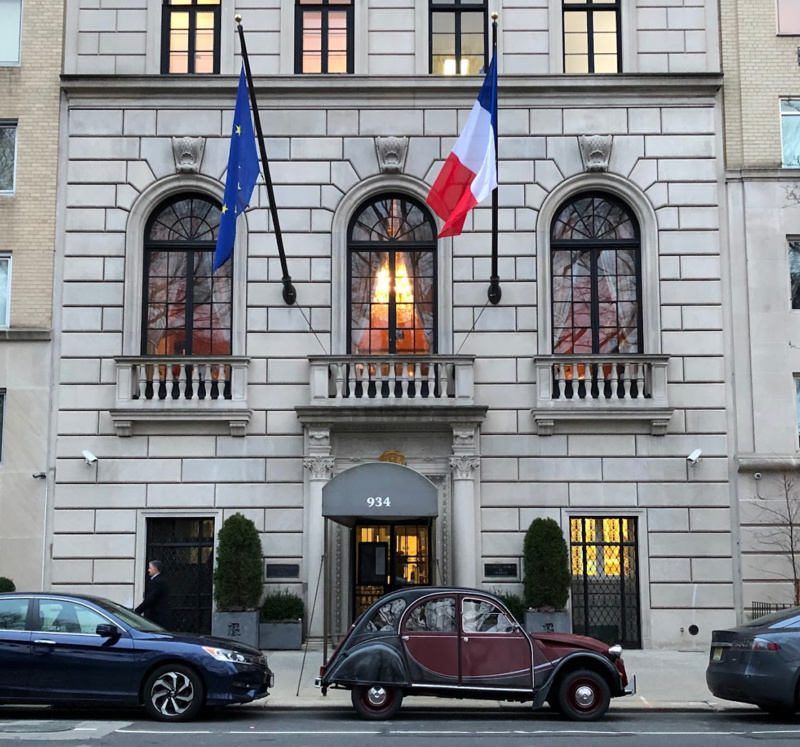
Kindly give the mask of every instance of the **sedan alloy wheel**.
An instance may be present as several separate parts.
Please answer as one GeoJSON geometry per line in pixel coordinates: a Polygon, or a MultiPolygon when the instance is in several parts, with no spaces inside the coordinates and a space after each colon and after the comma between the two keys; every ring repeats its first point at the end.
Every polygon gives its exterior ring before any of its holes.
{"type": "Polygon", "coordinates": [[[197,674],[186,666],[175,664],[163,667],[153,672],[148,679],[144,689],[145,705],[150,715],[159,720],[168,721],[183,721],[191,719],[201,708],[203,701],[203,686],[197,674]]]}

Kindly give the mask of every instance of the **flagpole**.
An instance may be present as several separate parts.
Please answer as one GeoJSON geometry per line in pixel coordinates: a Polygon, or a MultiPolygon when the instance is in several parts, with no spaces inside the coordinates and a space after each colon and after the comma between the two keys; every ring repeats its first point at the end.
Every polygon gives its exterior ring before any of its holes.
{"type": "Polygon", "coordinates": [[[270,172],[269,165],[251,72],[243,28],[241,15],[236,15],[235,19],[240,40],[243,61],[260,153],[264,177],[267,189],[270,210],[273,223],[282,271],[283,299],[288,306],[296,302],[296,292],[289,274],[284,248],[283,240],[270,172]]]}
{"type": "MultiPolygon", "coordinates": [[[[499,186],[492,191],[492,253],[490,282],[488,292],[488,299],[494,306],[500,302],[502,295],[499,281],[498,268],[498,196],[499,186]]],[[[493,49],[492,54],[496,65],[498,64],[497,57],[497,24],[498,12],[492,12],[492,35],[493,49]]],[[[498,160],[498,129],[497,125],[494,129],[495,163],[496,173],[499,177],[498,160]]]]}

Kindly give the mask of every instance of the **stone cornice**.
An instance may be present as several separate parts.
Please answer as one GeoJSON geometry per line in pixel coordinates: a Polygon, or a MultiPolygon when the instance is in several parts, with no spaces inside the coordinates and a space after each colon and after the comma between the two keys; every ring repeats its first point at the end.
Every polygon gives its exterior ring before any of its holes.
{"type": "MultiPolygon", "coordinates": [[[[335,76],[280,75],[256,77],[255,82],[260,104],[268,108],[278,102],[282,108],[318,106],[320,101],[362,102],[372,108],[405,106],[423,108],[446,99],[465,106],[473,102],[480,83],[479,77],[449,78],[438,76],[335,76]]],[[[533,76],[503,75],[499,82],[499,101],[501,109],[509,103],[533,106],[562,99],[572,102],[577,98],[591,103],[593,95],[605,106],[608,98],[629,96],[634,100],[693,99],[714,97],[722,88],[722,74],[687,73],[666,75],[654,74],[590,76],[553,75],[533,76]]],[[[192,76],[62,75],[61,86],[69,99],[111,99],[123,106],[127,102],[141,106],[144,99],[150,104],[179,108],[185,107],[187,99],[201,100],[206,103],[218,99],[221,105],[231,104],[239,76],[192,76]]]]}
{"type": "Polygon", "coordinates": [[[455,406],[451,405],[435,406],[405,406],[399,407],[320,406],[298,406],[294,408],[301,422],[310,426],[324,426],[336,431],[389,430],[398,431],[415,430],[424,425],[429,430],[449,431],[455,426],[466,424],[477,426],[482,422],[488,410],[488,406],[455,406]]]}
{"type": "Polygon", "coordinates": [[[758,181],[800,182],[800,169],[784,168],[776,166],[771,168],[767,167],[733,169],[725,171],[725,178],[727,183],[758,181]]]}
{"type": "Polygon", "coordinates": [[[13,328],[0,329],[0,341],[5,342],[44,342],[49,341],[53,338],[49,328],[13,328]]]}

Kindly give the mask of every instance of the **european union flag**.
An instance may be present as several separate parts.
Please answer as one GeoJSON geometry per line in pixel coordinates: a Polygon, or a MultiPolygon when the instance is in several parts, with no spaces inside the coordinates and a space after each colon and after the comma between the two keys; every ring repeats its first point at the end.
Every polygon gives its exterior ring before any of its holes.
{"type": "Polygon", "coordinates": [[[249,102],[247,85],[244,67],[242,67],[239,82],[235,108],[221,218],[213,265],[214,272],[229,259],[232,253],[235,239],[237,218],[247,208],[259,174],[259,164],[249,102]]]}

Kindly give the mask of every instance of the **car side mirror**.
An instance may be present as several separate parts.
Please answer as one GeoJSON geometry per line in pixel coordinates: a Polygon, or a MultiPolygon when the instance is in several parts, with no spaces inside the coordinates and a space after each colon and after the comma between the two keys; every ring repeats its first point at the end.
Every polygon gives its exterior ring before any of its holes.
{"type": "Polygon", "coordinates": [[[98,624],[96,628],[96,634],[105,638],[119,638],[121,635],[121,631],[114,624],[98,624]]]}

